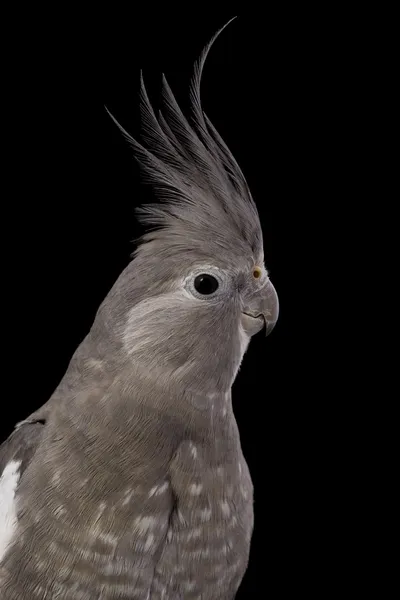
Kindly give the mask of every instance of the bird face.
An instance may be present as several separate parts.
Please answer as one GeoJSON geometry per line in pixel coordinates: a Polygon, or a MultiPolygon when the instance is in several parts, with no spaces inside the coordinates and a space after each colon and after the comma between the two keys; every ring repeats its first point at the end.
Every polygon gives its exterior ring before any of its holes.
{"type": "Polygon", "coordinates": [[[237,258],[235,262],[222,256],[213,258],[209,255],[202,260],[184,260],[164,255],[164,259],[154,264],[152,269],[143,269],[139,278],[148,282],[143,288],[143,296],[136,299],[128,312],[128,318],[124,328],[124,339],[125,347],[134,363],[146,363],[146,368],[153,372],[164,369],[187,382],[200,377],[204,381],[223,377],[224,382],[221,386],[227,388],[232,383],[251,337],[264,328],[270,333],[278,319],[278,302],[277,295],[264,266],[254,265],[254,261],[237,258]]]}
{"type": "Polygon", "coordinates": [[[251,337],[257,333],[265,327],[267,336],[272,331],[278,319],[279,309],[278,297],[275,289],[264,266],[255,265],[243,271],[235,272],[235,270],[224,269],[209,265],[199,265],[184,279],[184,288],[189,297],[193,297],[209,305],[211,311],[213,307],[217,308],[222,304],[236,310],[238,321],[237,325],[242,327],[245,334],[251,337]]]}

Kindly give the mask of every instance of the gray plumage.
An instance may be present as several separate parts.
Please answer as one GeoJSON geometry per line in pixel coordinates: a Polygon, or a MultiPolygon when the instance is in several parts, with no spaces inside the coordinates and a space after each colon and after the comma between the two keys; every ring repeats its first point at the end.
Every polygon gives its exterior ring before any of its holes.
{"type": "Polygon", "coordinates": [[[49,401],[20,425],[0,448],[0,528],[0,589],[3,600],[56,598],[60,600],[195,600],[228,600],[234,597],[247,567],[253,524],[253,492],[250,474],[242,453],[237,425],[232,411],[231,388],[251,336],[265,327],[269,333],[278,318],[278,299],[264,266],[262,233],[257,211],[244,177],[230,151],[203,112],[200,99],[200,80],[206,56],[218,32],[207,46],[197,64],[191,87],[192,121],[185,119],[164,77],[163,88],[164,111],[156,117],[141,80],[141,102],[144,130],[143,145],[126,133],[147,178],[160,195],[160,204],[141,207],[138,218],[152,228],[143,236],[131,262],[119,278],[100,307],[90,332],[76,351],[61,382],[49,401]],[[198,291],[199,274],[218,286],[209,295],[198,291]]]}

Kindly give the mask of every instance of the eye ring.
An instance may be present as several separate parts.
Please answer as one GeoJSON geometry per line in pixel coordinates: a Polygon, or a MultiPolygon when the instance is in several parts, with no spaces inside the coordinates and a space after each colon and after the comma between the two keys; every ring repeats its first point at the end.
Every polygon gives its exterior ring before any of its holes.
{"type": "Polygon", "coordinates": [[[184,287],[189,294],[199,300],[206,301],[213,301],[223,295],[229,285],[226,274],[213,265],[204,264],[202,265],[198,265],[189,272],[184,281],[184,287]]]}
{"type": "Polygon", "coordinates": [[[255,279],[259,279],[261,277],[262,273],[262,269],[260,267],[256,266],[254,267],[253,268],[253,273],[252,271],[253,276],[255,279]]]}

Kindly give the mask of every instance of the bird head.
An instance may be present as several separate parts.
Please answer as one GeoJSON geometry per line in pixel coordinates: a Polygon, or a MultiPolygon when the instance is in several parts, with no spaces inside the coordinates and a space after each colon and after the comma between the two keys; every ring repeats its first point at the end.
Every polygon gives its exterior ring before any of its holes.
{"type": "Polygon", "coordinates": [[[131,362],[155,374],[165,374],[193,388],[226,391],[232,384],[251,337],[265,327],[267,334],[271,332],[278,318],[278,298],[264,263],[262,230],[257,209],[242,171],[225,143],[203,111],[200,98],[200,82],[205,61],[211,46],[223,28],[210,41],[196,64],[190,90],[192,109],[191,121],[184,116],[165,78],[162,83],[163,107],[157,116],[153,109],[141,76],[141,104],[144,133],[143,143],[136,140],[110,115],[132,146],[148,182],[154,187],[160,202],[143,206],[137,210],[139,219],[148,229],[141,239],[132,261],[117,283],[110,296],[125,304],[119,330],[125,353],[131,362]]]}

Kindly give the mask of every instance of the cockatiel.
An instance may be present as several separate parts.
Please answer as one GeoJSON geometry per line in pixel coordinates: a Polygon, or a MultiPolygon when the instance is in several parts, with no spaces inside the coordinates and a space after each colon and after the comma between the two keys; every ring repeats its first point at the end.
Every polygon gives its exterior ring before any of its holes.
{"type": "Polygon", "coordinates": [[[196,66],[191,86],[192,124],[183,115],[167,83],[163,78],[163,111],[156,117],[141,80],[141,96],[145,134],[144,146],[124,132],[162,201],[139,209],[142,222],[153,227],[143,236],[133,258],[100,306],[90,331],[76,351],[61,382],[47,403],[17,426],[0,448],[0,594],[2,600],[56,599],[61,600],[228,600],[234,598],[247,567],[253,524],[253,489],[232,408],[230,391],[251,336],[265,328],[268,334],[278,319],[278,298],[264,265],[262,233],[257,210],[239,165],[201,108],[200,83],[204,63],[210,47],[222,28],[205,48],[196,66]]]}

